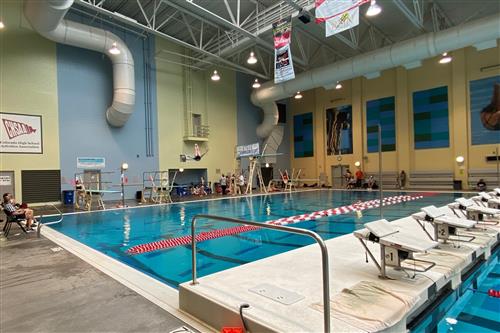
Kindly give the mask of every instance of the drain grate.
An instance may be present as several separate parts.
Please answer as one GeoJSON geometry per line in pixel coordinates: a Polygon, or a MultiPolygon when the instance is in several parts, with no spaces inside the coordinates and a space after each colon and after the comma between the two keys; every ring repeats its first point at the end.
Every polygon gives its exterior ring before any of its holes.
{"type": "Polygon", "coordinates": [[[304,296],[284,289],[270,284],[265,283],[249,289],[249,291],[256,293],[265,297],[286,305],[290,305],[304,299],[304,296]]]}

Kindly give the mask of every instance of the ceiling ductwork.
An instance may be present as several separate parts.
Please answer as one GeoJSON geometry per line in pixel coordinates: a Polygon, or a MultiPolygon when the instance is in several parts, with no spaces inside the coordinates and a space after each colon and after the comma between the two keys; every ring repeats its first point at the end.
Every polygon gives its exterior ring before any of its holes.
{"type": "Polygon", "coordinates": [[[261,88],[252,93],[251,98],[253,104],[264,109],[264,119],[257,129],[258,137],[265,138],[270,134],[277,123],[278,112],[274,102],[289,97],[299,91],[304,91],[320,87],[332,87],[337,82],[363,76],[370,77],[381,71],[399,66],[404,66],[408,68],[414,68],[421,60],[434,57],[440,54],[473,45],[488,45],[493,48],[500,37],[500,15],[496,14],[488,17],[434,33],[430,33],[391,45],[383,48],[324,66],[299,74],[294,79],[284,83],[276,84],[269,82],[262,84],[261,88]]]}
{"type": "Polygon", "coordinates": [[[131,52],[123,41],[116,35],[108,31],[64,19],[65,15],[73,4],[73,0],[25,0],[24,7],[24,13],[34,30],[46,38],[58,43],[79,47],[103,53],[109,57],[113,66],[113,84],[114,84],[112,105],[106,110],[106,118],[109,124],[114,127],[123,127],[134,110],[135,104],[135,90],[134,61],[131,52]],[[120,50],[119,54],[111,54],[107,51],[114,46],[120,50]]]}

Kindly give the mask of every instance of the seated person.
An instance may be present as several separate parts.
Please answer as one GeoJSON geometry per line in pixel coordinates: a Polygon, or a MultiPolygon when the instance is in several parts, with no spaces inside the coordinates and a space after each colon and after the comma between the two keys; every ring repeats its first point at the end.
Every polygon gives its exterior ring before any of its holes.
{"type": "Polygon", "coordinates": [[[7,215],[11,215],[16,217],[20,219],[26,219],[26,225],[27,231],[34,230],[32,227],[37,225],[34,219],[33,210],[26,208],[17,208],[21,206],[16,204],[14,197],[9,193],[5,193],[3,196],[3,208],[6,212],[7,215]]]}
{"type": "Polygon", "coordinates": [[[485,179],[481,179],[477,182],[476,187],[476,189],[479,191],[485,191],[486,189],[486,184],[484,180],[485,179]]]}
{"type": "Polygon", "coordinates": [[[355,188],[356,184],[356,181],[354,177],[352,176],[351,176],[348,182],[346,187],[347,189],[351,189],[355,188]]]}

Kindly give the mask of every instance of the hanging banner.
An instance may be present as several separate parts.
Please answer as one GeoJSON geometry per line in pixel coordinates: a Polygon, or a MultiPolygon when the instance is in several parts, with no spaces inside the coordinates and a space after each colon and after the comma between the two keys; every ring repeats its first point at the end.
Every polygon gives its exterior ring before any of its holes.
{"type": "Polygon", "coordinates": [[[36,154],[43,154],[42,135],[42,117],[40,116],[5,113],[0,113],[0,124],[1,128],[0,135],[0,153],[13,153],[36,154]]]}
{"type": "Polygon", "coordinates": [[[331,36],[359,25],[359,8],[357,7],[347,11],[342,14],[335,17],[326,21],[325,23],[326,37],[331,36]]]}
{"type": "Polygon", "coordinates": [[[359,6],[370,1],[368,0],[315,0],[315,8],[316,23],[326,22],[326,37],[333,35],[356,26],[359,24],[359,6]]]}
{"type": "Polygon", "coordinates": [[[105,158],[103,157],[77,157],[77,168],[80,169],[104,169],[105,167],[105,158]]]}
{"type": "Polygon", "coordinates": [[[275,83],[280,83],[295,78],[292,57],[290,48],[291,34],[291,30],[292,26],[291,21],[291,16],[273,23],[273,34],[275,53],[275,83]]]}
{"type": "Polygon", "coordinates": [[[236,153],[238,158],[242,157],[257,156],[260,154],[259,143],[253,143],[255,144],[251,144],[242,146],[237,146],[236,153]]]}

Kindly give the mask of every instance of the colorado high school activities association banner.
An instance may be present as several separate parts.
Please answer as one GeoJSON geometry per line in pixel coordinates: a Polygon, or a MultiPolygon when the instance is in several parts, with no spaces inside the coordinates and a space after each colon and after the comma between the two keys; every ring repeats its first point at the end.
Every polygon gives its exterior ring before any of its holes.
{"type": "Polygon", "coordinates": [[[1,128],[0,135],[0,153],[14,153],[37,154],[43,153],[42,134],[42,120],[41,116],[27,115],[7,113],[0,113],[0,124],[1,128]]]}
{"type": "Polygon", "coordinates": [[[292,57],[290,48],[291,34],[291,30],[292,26],[291,21],[291,16],[273,23],[273,32],[275,55],[275,71],[274,82],[278,83],[293,79],[295,78],[292,57]]]}
{"type": "Polygon", "coordinates": [[[315,0],[315,8],[316,23],[325,22],[326,37],[328,37],[359,25],[359,6],[370,1],[368,0],[315,0]]]}

